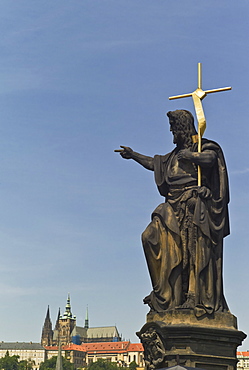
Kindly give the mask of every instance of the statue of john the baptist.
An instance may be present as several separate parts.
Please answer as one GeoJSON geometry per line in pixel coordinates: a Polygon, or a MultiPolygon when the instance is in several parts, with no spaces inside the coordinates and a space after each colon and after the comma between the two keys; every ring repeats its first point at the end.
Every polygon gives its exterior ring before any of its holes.
{"type": "Polygon", "coordinates": [[[228,180],[226,166],[221,147],[215,142],[202,138],[202,152],[197,151],[197,135],[192,114],[185,110],[176,110],[167,113],[175,147],[173,151],[165,155],[146,156],[134,151],[130,147],[121,146],[122,149],[116,150],[124,159],[132,159],[140,164],[148,170],[154,171],[156,183],[160,194],[165,198],[165,202],[159,205],[152,214],[152,220],[142,235],[142,241],[153,288],[152,292],[143,301],[150,306],[152,311],[159,312],[184,308],[193,309],[197,317],[219,311],[229,311],[223,292],[222,266],[223,260],[223,238],[229,234],[228,204],[229,200],[228,180]],[[197,185],[197,167],[201,166],[201,186],[197,185]]]}

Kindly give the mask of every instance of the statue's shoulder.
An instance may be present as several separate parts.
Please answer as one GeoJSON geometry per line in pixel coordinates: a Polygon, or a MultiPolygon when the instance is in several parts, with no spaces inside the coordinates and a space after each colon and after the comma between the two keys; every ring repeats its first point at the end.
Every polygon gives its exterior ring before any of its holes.
{"type": "Polygon", "coordinates": [[[167,162],[171,155],[174,153],[175,149],[173,151],[164,155],[155,155],[154,157],[155,161],[161,162],[163,163],[167,162]]]}
{"type": "Polygon", "coordinates": [[[203,150],[207,149],[212,150],[218,151],[218,150],[222,152],[222,149],[220,145],[216,142],[215,141],[204,138],[202,140],[202,146],[203,150]]]}

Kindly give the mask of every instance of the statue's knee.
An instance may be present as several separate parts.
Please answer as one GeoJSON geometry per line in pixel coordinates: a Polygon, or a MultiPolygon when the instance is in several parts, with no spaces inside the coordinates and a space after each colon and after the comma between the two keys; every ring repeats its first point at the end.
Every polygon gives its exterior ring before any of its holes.
{"type": "Polygon", "coordinates": [[[144,244],[148,243],[146,242],[150,239],[152,232],[153,234],[152,230],[153,226],[152,225],[152,221],[146,228],[142,234],[142,243],[144,244]]]}
{"type": "Polygon", "coordinates": [[[142,234],[142,242],[144,246],[148,241],[154,240],[156,235],[158,234],[157,231],[157,221],[153,219],[153,220],[147,227],[142,234]]]}
{"type": "Polygon", "coordinates": [[[148,241],[150,234],[150,232],[149,225],[144,231],[141,236],[142,239],[142,243],[145,244],[146,244],[147,240],[148,241]]]}

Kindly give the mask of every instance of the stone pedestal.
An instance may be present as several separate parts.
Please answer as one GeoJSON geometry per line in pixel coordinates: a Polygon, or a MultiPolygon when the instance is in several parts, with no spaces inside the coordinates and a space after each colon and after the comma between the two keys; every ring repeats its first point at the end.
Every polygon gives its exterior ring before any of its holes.
{"type": "Polygon", "coordinates": [[[147,369],[157,369],[178,365],[202,368],[208,370],[232,370],[236,369],[237,360],[236,355],[237,348],[245,338],[245,334],[237,329],[237,318],[230,313],[220,312],[210,316],[205,315],[200,318],[195,317],[193,310],[185,309],[169,311],[162,314],[151,312],[147,315],[147,322],[137,334],[144,346],[144,352],[147,369]]]}

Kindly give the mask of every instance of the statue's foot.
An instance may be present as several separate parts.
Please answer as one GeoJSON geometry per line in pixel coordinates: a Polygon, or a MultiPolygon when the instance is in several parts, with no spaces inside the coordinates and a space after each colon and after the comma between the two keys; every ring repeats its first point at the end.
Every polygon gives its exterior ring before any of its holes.
{"type": "Polygon", "coordinates": [[[187,293],[186,296],[186,300],[181,307],[184,308],[190,309],[194,309],[195,307],[195,294],[193,293],[187,293]]]}
{"type": "Polygon", "coordinates": [[[151,298],[149,294],[148,296],[146,296],[143,300],[144,304],[148,304],[149,305],[151,301],[151,298]]]}
{"type": "Polygon", "coordinates": [[[151,294],[147,296],[143,299],[144,304],[147,304],[150,308],[150,312],[154,312],[156,311],[153,306],[151,299],[151,294]]]}

